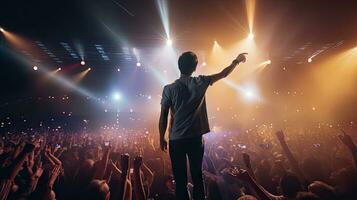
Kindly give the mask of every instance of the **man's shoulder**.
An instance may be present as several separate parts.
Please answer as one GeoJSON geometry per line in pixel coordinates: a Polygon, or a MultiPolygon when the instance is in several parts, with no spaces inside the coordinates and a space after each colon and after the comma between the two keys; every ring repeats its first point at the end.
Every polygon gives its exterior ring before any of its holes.
{"type": "Polygon", "coordinates": [[[178,84],[179,79],[175,80],[174,82],[167,84],[164,86],[164,90],[169,90],[176,87],[179,83],[178,84]]]}

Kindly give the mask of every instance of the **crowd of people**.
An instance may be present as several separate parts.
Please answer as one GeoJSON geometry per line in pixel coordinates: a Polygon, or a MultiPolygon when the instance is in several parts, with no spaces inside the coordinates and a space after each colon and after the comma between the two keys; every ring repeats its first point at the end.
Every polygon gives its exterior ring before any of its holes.
{"type": "MultiPolygon", "coordinates": [[[[2,133],[0,141],[0,199],[99,199],[161,199],[166,200],[175,199],[175,186],[168,154],[160,150],[158,140],[158,134],[138,131],[116,132],[103,130],[98,132],[74,133],[66,133],[56,132],[46,133],[33,131],[32,133],[2,133]]],[[[206,199],[212,200],[261,199],[320,199],[324,200],[341,199],[357,199],[357,148],[353,141],[355,134],[354,129],[350,127],[346,133],[338,129],[307,129],[302,130],[290,128],[285,131],[275,131],[271,128],[264,130],[245,132],[238,132],[230,131],[219,133],[210,133],[205,136],[205,151],[203,165],[203,171],[206,199]]],[[[187,191],[192,195],[192,184],[188,183],[187,191]]]]}

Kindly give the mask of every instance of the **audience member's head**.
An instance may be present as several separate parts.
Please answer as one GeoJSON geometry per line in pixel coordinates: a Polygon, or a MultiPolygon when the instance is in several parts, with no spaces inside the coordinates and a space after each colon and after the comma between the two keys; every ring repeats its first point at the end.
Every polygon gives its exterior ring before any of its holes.
{"type": "Polygon", "coordinates": [[[315,181],[308,186],[308,191],[313,193],[320,197],[321,199],[326,200],[332,200],[336,199],[336,195],[333,187],[323,182],[319,181],[315,181]]]}
{"type": "Polygon", "coordinates": [[[294,198],[299,191],[302,191],[302,187],[300,182],[297,176],[291,173],[288,173],[281,177],[280,184],[280,188],[283,196],[289,198],[294,198]]]}
{"type": "Polygon", "coordinates": [[[322,198],[320,198],[316,195],[310,192],[298,192],[296,196],[296,200],[319,200],[322,198]]]}
{"type": "Polygon", "coordinates": [[[87,199],[92,200],[109,200],[110,196],[110,192],[108,184],[103,180],[97,180],[97,179],[91,181],[86,191],[85,195],[87,199]]]}
{"type": "Polygon", "coordinates": [[[241,197],[237,199],[240,200],[256,200],[258,199],[251,195],[243,195],[245,196],[241,196],[241,197]]]}

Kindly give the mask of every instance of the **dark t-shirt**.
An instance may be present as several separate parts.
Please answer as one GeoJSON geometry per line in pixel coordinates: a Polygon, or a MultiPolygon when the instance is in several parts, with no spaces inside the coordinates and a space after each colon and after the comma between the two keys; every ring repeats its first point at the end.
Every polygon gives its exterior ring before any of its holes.
{"type": "Polygon", "coordinates": [[[169,137],[170,140],[176,140],[193,138],[197,138],[210,131],[209,126],[205,98],[205,94],[208,87],[211,84],[211,80],[210,76],[189,77],[183,76],[175,81],[175,82],[164,87],[162,96],[161,105],[170,108],[171,114],[171,119],[169,129],[170,134],[169,137]]]}

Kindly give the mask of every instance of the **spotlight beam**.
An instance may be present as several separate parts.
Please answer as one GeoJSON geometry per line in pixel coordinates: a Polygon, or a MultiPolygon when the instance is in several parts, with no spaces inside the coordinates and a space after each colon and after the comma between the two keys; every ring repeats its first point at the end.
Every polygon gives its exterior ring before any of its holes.
{"type": "Polygon", "coordinates": [[[170,38],[169,22],[169,18],[167,2],[166,0],[156,0],[156,4],[158,9],[162,24],[163,24],[163,27],[166,34],[166,38],[170,39],[171,37],[170,38]]]}
{"type": "Polygon", "coordinates": [[[75,83],[78,83],[82,81],[84,77],[88,74],[91,69],[92,68],[89,68],[85,70],[76,75],[73,79],[75,83]]]}
{"type": "MultiPolygon", "coordinates": [[[[61,86],[72,90],[83,96],[88,97],[95,99],[97,99],[94,94],[81,87],[80,87],[71,81],[64,77],[60,75],[56,74],[51,75],[51,71],[46,66],[42,65],[39,68],[38,66],[38,71],[45,74],[50,76],[51,77],[50,81],[51,80],[57,83],[61,86]]],[[[6,53],[13,57],[15,59],[27,66],[32,66],[32,63],[22,55],[13,51],[10,51],[6,49],[0,48],[0,51],[6,50],[5,51],[4,53],[6,53]]]]}
{"type": "Polygon", "coordinates": [[[253,27],[255,12],[255,8],[256,0],[245,0],[247,16],[248,24],[249,28],[249,32],[252,33],[253,33],[253,27]]]}

